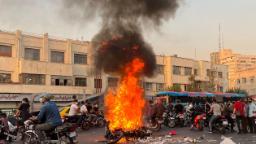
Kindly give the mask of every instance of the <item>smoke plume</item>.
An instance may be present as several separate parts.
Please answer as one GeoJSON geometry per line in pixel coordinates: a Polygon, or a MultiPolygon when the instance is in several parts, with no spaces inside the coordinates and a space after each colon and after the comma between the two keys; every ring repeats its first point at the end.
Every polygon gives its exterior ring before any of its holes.
{"type": "Polygon", "coordinates": [[[143,74],[150,77],[153,73],[156,66],[156,61],[155,56],[152,49],[150,45],[145,42],[142,35],[142,26],[149,22],[151,26],[152,25],[158,27],[163,21],[168,19],[175,14],[175,12],[179,5],[178,0],[62,0],[65,7],[65,14],[67,14],[73,18],[77,15],[76,14],[80,13],[79,17],[87,20],[94,17],[99,15],[102,21],[102,25],[101,29],[97,35],[93,39],[93,47],[95,51],[95,58],[96,68],[99,70],[103,70],[106,72],[122,73],[123,68],[127,63],[132,61],[135,58],[139,58],[143,60],[145,64],[143,74]]]}

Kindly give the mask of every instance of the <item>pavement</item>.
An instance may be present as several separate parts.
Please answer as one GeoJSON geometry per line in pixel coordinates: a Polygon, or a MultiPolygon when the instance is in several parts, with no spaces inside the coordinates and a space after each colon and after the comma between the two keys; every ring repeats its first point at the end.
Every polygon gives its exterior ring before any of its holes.
{"type": "MultiPolygon", "coordinates": [[[[203,131],[191,130],[190,131],[188,127],[171,129],[169,128],[164,127],[158,132],[154,132],[152,137],[155,138],[161,137],[163,138],[167,136],[170,130],[175,130],[177,133],[177,135],[169,137],[175,141],[176,140],[194,139],[198,139],[199,141],[195,143],[208,144],[230,144],[227,142],[231,140],[229,139],[224,139],[227,138],[231,138],[232,141],[237,144],[251,144],[255,143],[256,144],[256,134],[240,134],[227,132],[224,136],[218,133],[214,133],[210,134],[208,133],[207,128],[203,131]]],[[[87,131],[78,130],[78,136],[79,144],[101,144],[105,143],[104,134],[104,128],[92,128],[87,131]]],[[[175,142],[168,142],[171,143],[177,143],[181,144],[186,143],[193,143],[191,142],[185,142],[177,141],[175,142]]],[[[154,144],[161,144],[163,143],[161,138],[159,138],[159,142],[155,142],[154,144]]],[[[133,143],[135,142],[131,142],[129,143],[133,143]]]]}

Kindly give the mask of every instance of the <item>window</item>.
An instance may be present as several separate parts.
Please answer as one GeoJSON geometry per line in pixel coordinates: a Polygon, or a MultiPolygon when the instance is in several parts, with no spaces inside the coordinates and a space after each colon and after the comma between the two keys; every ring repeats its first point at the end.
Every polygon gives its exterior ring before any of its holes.
{"type": "Polygon", "coordinates": [[[246,83],[246,78],[242,78],[242,82],[245,83],[246,83]]]}
{"type": "Polygon", "coordinates": [[[64,52],[55,51],[51,51],[51,62],[60,63],[64,63],[64,52]]]}
{"type": "Polygon", "coordinates": [[[217,72],[215,71],[211,71],[211,75],[212,77],[216,77],[217,76],[217,72]]]}
{"type": "Polygon", "coordinates": [[[222,72],[218,72],[218,76],[219,78],[223,78],[223,73],[222,72]]]}
{"type": "Polygon", "coordinates": [[[87,55],[85,54],[74,54],[74,64],[87,64],[87,55]]]}
{"type": "Polygon", "coordinates": [[[87,86],[87,79],[85,78],[75,78],[75,86],[87,86]]]}
{"type": "Polygon", "coordinates": [[[196,69],[194,69],[194,75],[197,76],[198,74],[198,70],[196,69]]]}
{"type": "Polygon", "coordinates": [[[157,65],[156,70],[157,73],[160,74],[164,74],[164,65],[157,65]]]}
{"type": "Polygon", "coordinates": [[[40,59],[40,50],[38,49],[29,48],[25,48],[25,59],[30,60],[35,60],[39,61],[40,59]]]}
{"type": "Polygon", "coordinates": [[[118,78],[109,77],[108,80],[108,86],[111,87],[117,87],[118,85],[118,78]]]}
{"type": "Polygon", "coordinates": [[[19,75],[21,76],[20,77],[21,83],[26,84],[37,85],[41,85],[45,84],[45,75],[41,74],[35,74],[23,73],[19,75]]]}
{"type": "Polygon", "coordinates": [[[241,83],[240,79],[237,79],[237,84],[240,84],[241,83]]]}
{"type": "Polygon", "coordinates": [[[12,47],[10,46],[4,45],[0,45],[0,56],[2,56],[11,57],[12,55],[12,47]]]}
{"type": "Polygon", "coordinates": [[[209,69],[207,69],[207,75],[208,77],[211,76],[211,70],[209,69]]]}
{"type": "Polygon", "coordinates": [[[102,88],[102,79],[97,78],[95,79],[94,80],[94,88],[102,88]]]}
{"type": "Polygon", "coordinates": [[[173,74],[176,75],[180,75],[181,73],[181,67],[179,66],[173,66],[173,74]]]}
{"type": "Polygon", "coordinates": [[[71,86],[72,84],[72,78],[67,76],[51,76],[51,85],[62,86],[71,86]]]}
{"type": "Polygon", "coordinates": [[[164,83],[156,83],[156,90],[159,91],[164,90],[164,83]]]}
{"type": "Polygon", "coordinates": [[[251,76],[250,78],[250,82],[253,83],[254,83],[254,76],[251,76]]]}
{"type": "Polygon", "coordinates": [[[192,75],[192,68],[188,67],[184,67],[185,71],[184,75],[185,73],[186,77],[188,75],[192,75]]]}
{"type": "Polygon", "coordinates": [[[5,73],[0,73],[0,83],[10,83],[11,81],[11,74],[5,73]]]}
{"type": "Polygon", "coordinates": [[[144,87],[145,85],[145,89],[149,91],[150,89],[151,91],[153,87],[153,83],[147,82],[145,82],[144,87]]]}

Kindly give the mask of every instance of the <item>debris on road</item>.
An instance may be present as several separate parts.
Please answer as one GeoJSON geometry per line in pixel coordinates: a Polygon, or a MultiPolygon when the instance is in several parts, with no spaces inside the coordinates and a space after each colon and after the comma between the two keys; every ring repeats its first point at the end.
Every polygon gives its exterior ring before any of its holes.
{"type": "Polygon", "coordinates": [[[199,138],[202,139],[204,138],[200,137],[196,139],[189,137],[180,137],[182,136],[177,137],[173,137],[169,135],[167,135],[163,137],[149,137],[145,139],[138,139],[138,141],[134,143],[137,144],[185,144],[200,143],[199,138]]]}
{"type": "Polygon", "coordinates": [[[221,140],[222,139],[224,140],[219,143],[221,144],[237,144],[233,141],[232,141],[230,137],[221,136],[221,140]]]}

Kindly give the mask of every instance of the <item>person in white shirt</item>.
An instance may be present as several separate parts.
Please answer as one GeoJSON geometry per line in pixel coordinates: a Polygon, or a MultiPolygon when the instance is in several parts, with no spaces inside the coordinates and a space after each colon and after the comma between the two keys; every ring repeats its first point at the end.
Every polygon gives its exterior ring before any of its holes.
{"type": "Polygon", "coordinates": [[[250,129],[250,133],[256,133],[256,126],[255,122],[256,114],[256,105],[250,98],[248,106],[248,125],[250,129]]]}
{"type": "Polygon", "coordinates": [[[84,101],[82,101],[81,104],[82,105],[80,109],[81,114],[84,115],[88,113],[88,111],[84,101]]]}
{"type": "Polygon", "coordinates": [[[74,99],[71,105],[68,116],[73,116],[78,115],[79,111],[78,101],[75,99],[74,99]]]}

